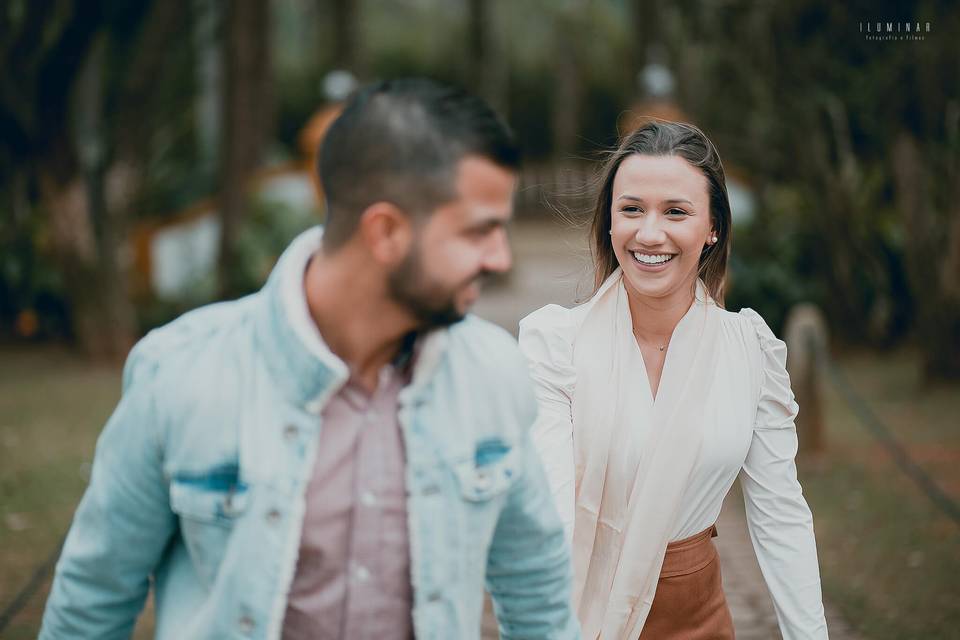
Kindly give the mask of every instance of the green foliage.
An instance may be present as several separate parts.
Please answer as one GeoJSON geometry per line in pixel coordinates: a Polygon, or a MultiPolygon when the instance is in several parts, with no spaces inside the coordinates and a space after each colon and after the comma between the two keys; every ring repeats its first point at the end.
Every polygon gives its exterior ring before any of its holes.
{"type": "MultiPolygon", "coordinates": [[[[902,473],[855,416],[846,401],[827,386],[824,400],[827,450],[820,461],[801,460],[800,470],[804,493],[813,511],[825,598],[836,607],[861,637],[882,640],[955,638],[960,624],[960,602],[955,586],[960,564],[960,531],[952,520],[932,503],[912,479],[902,473]]],[[[955,417],[960,407],[960,387],[955,383],[933,387],[923,381],[918,353],[897,349],[882,356],[864,353],[850,354],[838,364],[857,391],[926,473],[956,500],[959,475],[960,439],[955,417]]]]}
{"type": "Polygon", "coordinates": [[[18,318],[23,311],[35,315],[37,323],[35,330],[29,337],[45,339],[69,336],[68,310],[65,300],[61,276],[45,246],[46,226],[42,215],[22,216],[15,211],[8,211],[9,215],[0,215],[0,335],[11,335],[19,332],[16,328],[18,318]]]}
{"type": "MultiPolygon", "coordinates": [[[[847,3],[810,0],[657,3],[656,25],[647,30],[634,18],[643,3],[534,0],[523,2],[489,1],[488,64],[496,67],[504,110],[527,155],[534,163],[554,157],[555,116],[561,109],[578,109],[575,156],[591,158],[593,150],[614,145],[619,117],[641,98],[637,77],[643,60],[658,49],[677,82],[675,102],[716,141],[727,166],[745,175],[756,190],[758,217],[751,225],[737,229],[728,306],[755,306],[776,326],[790,304],[809,299],[826,307],[837,332],[848,340],[887,344],[907,335],[918,323],[917,300],[923,298],[908,282],[909,235],[892,171],[893,144],[901,133],[916,139],[927,167],[932,214],[944,228],[957,195],[948,176],[957,176],[958,138],[950,118],[960,110],[960,68],[956,63],[955,37],[960,31],[960,7],[947,1],[910,0],[885,7],[863,0],[847,3]],[[930,20],[934,31],[921,42],[874,42],[860,34],[861,21],[930,20]],[[581,101],[580,106],[558,102],[559,52],[572,52],[581,101]]],[[[165,52],[163,71],[153,78],[137,131],[146,163],[145,180],[128,224],[145,219],[162,220],[197,201],[218,194],[218,167],[209,163],[218,150],[204,149],[197,114],[202,55],[222,34],[214,27],[206,44],[192,37],[165,52]]],[[[470,86],[471,54],[468,3],[431,0],[391,0],[357,5],[357,70],[362,80],[420,73],[470,86]]],[[[337,58],[332,4],[296,0],[273,4],[272,42],[275,144],[281,155],[295,155],[297,133],[323,101],[320,83],[337,58]]],[[[69,111],[64,91],[40,90],[58,86],[42,58],[59,53],[67,24],[108,34],[105,111],[108,120],[121,104],[124,79],[154,5],[105,7],[78,20],[66,2],[48,17],[32,63],[12,70],[5,87],[22,86],[34,101],[3,103],[0,117],[37,112],[27,133],[34,136],[43,117],[61,122],[69,111]],[[35,102],[42,95],[57,108],[35,102]]],[[[50,308],[66,310],[47,255],[30,248],[46,222],[40,216],[19,245],[0,234],[4,254],[0,278],[2,322],[8,327],[15,310],[43,296],[54,301],[50,308]]],[[[254,288],[286,228],[255,211],[243,239],[245,289],[254,288]]],[[[4,9],[14,34],[35,14],[30,4],[16,0],[4,9]]],[[[4,146],[0,167],[13,168],[18,158],[4,146]]],[[[199,5],[193,3],[184,23],[191,31],[199,5]]],[[[6,202],[13,190],[0,184],[6,202]]]]}
{"type": "MultiPolygon", "coordinates": [[[[893,144],[903,132],[916,137],[936,176],[949,176],[943,164],[950,155],[948,115],[960,96],[960,82],[953,39],[960,28],[960,11],[947,3],[907,2],[893,8],[819,1],[793,1],[764,4],[734,1],[676,15],[677,30],[666,35],[678,66],[692,71],[680,77],[681,95],[720,147],[726,163],[744,170],[760,187],[761,205],[758,225],[736,236],[735,298],[761,307],[772,298],[785,304],[803,296],[826,307],[836,331],[849,340],[885,344],[905,334],[915,316],[905,263],[904,212],[899,209],[892,165],[893,144]],[[868,41],[860,32],[860,21],[929,20],[934,31],[922,41],[868,41]],[[681,33],[691,34],[697,44],[687,51],[681,33]]],[[[932,182],[933,215],[947,221],[954,186],[941,178],[932,182]]]]}
{"type": "Polygon", "coordinates": [[[306,229],[318,224],[319,220],[315,210],[302,208],[289,203],[258,197],[253,202],[241,232],[238,244],[243,270],[238,281],[242,292],[253,292],[260,288],[266,280],[276,261],[293,238],[306,229]]]}

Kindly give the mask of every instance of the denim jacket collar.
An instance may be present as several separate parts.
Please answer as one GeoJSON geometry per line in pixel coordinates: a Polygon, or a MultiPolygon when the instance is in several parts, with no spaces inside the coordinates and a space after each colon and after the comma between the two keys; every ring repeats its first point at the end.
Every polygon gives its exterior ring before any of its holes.
{"type": "MultiPolygon", "coordinates": [[[[308,261],[320,247],[323,227],[316,226],[300,234],[282,254],[262,291],[262,307],[258,315],[256,332],[261,354],[273,379],[287,399],[293,404],[315,414],[319,414],[329,399],[348,380],[349,372],[346,364],[329,349],[310,317],[303,288],[303,278],[308,261]]],[[[412,385],[402,395],[415,395],[427,382],[444,355],[448,341],[448,329],[433,329],[422,337],[423,344],[419,346],[419,354],[414,364],[412,385]]]]}

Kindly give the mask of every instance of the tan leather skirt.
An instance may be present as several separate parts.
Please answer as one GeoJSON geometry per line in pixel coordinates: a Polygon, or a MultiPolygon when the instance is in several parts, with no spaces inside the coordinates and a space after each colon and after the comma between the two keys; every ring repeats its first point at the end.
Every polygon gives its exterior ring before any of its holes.
{"type": "Polygon", "coordinates": [[[716,527],[712,526],[699,534],[668,544],[654,600],[639,640],[732,640],[735,636],[733,624],[722,587],[719,557],[711,539],[717,535],[716,527]]]}

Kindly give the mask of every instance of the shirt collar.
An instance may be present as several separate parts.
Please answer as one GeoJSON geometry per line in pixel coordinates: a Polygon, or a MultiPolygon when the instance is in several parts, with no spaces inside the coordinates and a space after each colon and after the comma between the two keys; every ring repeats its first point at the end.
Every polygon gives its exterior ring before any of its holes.
{"type": "MultiPolygon", "coordinates": [[[[309,312],[304,287],[304,275],[310,260],[321,248],[322,227],[316,226],[302,233],[294,240],[280,258],[262,292],[265,298],[259,333],[264,347],[262,352],[273,377],[291,401],[312,413],[319,413],[330,397],[345,384],[349,377],[349,370],[345,362],[330,350],[309,312]]],[[[418,339],[414,334],[406,338],[394,366],[412,365],[412,387],[421,387],[438,366],[448,342],[446,329],[434,329],[418,339]]]]}

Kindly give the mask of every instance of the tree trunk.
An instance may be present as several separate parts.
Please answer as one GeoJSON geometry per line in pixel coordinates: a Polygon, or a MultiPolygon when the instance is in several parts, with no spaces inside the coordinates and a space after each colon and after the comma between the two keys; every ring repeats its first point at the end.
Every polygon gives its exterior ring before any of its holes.
{"type": "Polygon", "coordinates": [[[84,180],[75,165],[72,144],[65,139],[39,163],[38,180],[42,203],[49,216],[51,243],[67,294],[74,339],[83,353],[96,360],[119,361],[126,356],[134,340],[133,312],[126,295],[121,271],[117,268],[116,253],[108,250],[106,258],[101,252],[101,247],[116,241],[113,228],[108,219],[100,220],[101,232],[95,233],[91,206],[95,200],[90,191],[91,179],[84,180]]]}
{"type": "Polygon", "coordinates": [[[121,230],[116,212],[109,209],[106,202],[105,175],[105,126],[103,109],[106,38],[102,35],[92,45],[75,84],[72,140],[66,128],[40,161],[39,182],[42,197],[51,221],[51,235],[64,278],[75,338],[82,351],[96,359],[121,361],[132,346],[135,334],[134,310],[127,296],[125,274],[120,263],[121,230]]]}
{"type": "Polygon", "coordinates": [[[495,15],[496,3],[492,0],[470,0],[469,5],[468,20],[467,75],[470,85],[476,93],[484,98],[493,108],[502,113],[506,109],[508,102],[508,76],[506,60],[496,27],[495,15]]]}
{"type": "Polygon", "coordinates": [[[358,36],[360,5],[360,0],[333,0],[332,4],[333,16],[333,63],[335,68],[351,72],[357,77],[362,77],[361,60],[359,53],[358,36]]]}
{"type": "Polygon", "coordinates": [[[238,270],[237,240],[245,215],[249,177],[260,162],[270,133],[271,113],[271,82],[268,37],[269,3],[265,0],[242,0],[228,4],[226,12],[225,85],[223,111],[224,122],[220,198],[220,212],[221,228],[218,281],[220,297],[229,297],[239,293],[236,277],[238,270]]]}
{"type": "Polygon", "coordinates": [[[930,378],[960,380],[960,297],[957,293],[957,281],[960,277],[949,269],[954,249],[960,242],[960,225],[957,221],[956,199],[951,202],[953,218],[936,211],[931,197],[926,155],[911,134],[902,133],[893,146],[893,169],[898,204],[903,216],[905,235],[905,256],[908,274],[915,297],[917,314],[915,326],[919,344],[923,353],[925,373],[930,378]]]}
{"type": "Polygon", "coordinates": [[[213,172],[218,165],[219,155],[222,145],[222,131],[221,108],[223,89],[223,51],[217,36],[224,10],[222,3],[216,0],[191,0],[193,20],[192,30],[194,55],[196,56],[195,75],[196,88],[193,108],[197,142],[197,147],[201,168],[205,172],[213,172]]]}
{"type": "Polygon", "coordinates": [[[576,3],[565,12],[558,13],[555,32],[557,40],[555,63],[556,80],[553,107],[553,142],[554,154],[559,157],[568,157],[577,151],[577,138],[583,94],[583,80],[581,66],[577,59],[576,42],[578,42],[578,31],[583,25],[578,25],[579,3],[576,3]]]}
{"type": "MultiPolygon", "coordinates": [[[[631,79],[634,83],[638,82],[638,75],[651,60],[651,54],[655,54],[663,29],[659,4],[656,0],[633,0],[630,4],[630,17],[633,28],[632,33],[638,38],[632,41],[630,49],[632,56],[631,79]]],[[[638,90],[640,86],[635,85],[638,90]]]]}

